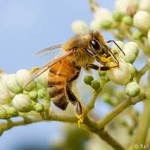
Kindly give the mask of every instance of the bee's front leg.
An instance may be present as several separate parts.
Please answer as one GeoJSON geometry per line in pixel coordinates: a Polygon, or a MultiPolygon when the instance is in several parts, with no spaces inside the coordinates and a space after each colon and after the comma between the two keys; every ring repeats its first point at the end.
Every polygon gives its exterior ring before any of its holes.
{"type": "Polygon", "coordinates": [[[106,66],[104,66],[100,67],[94,64],[87,64],[86,67],[89,68],[96,70],[102,70],[103,71],[110,70],[110,67],[106,66]]]}

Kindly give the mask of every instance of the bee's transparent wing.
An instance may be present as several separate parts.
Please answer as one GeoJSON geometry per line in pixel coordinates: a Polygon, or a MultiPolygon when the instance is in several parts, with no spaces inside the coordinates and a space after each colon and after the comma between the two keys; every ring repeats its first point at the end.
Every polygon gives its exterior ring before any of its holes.
{"type": "Polygon", "coordinates": [[[53,45],[55,46],[48,47],[40,51],[35,54],[36,56],[40,56],[40,60],[42,58],[47,61],[51,61],[55,59],[55,57],[62,55],[63,55],[63,51],[61,50],[62,46],[62,44],[57,44],[59,45],[53,45]]]}
{"type": "Polygon", "coordinates": [[[44,49],[36,53],[35,55],[39,55],[46,52],[59,48],[63,47],[62,46],[62,44],[57,44],[59,45],[52,46],[44,49]]]}
{"type": "Polygon", "coordinates": [[[70,51],[61,56],[57,58],[52,61],[51,61],[39,69],[34,73],[32,75],[30,79],[30,80],[25,83],[24,88],[32,81],[47,70],[51,67],[58,62],[71,55],[75,53],[75,51],[70,51]]]}

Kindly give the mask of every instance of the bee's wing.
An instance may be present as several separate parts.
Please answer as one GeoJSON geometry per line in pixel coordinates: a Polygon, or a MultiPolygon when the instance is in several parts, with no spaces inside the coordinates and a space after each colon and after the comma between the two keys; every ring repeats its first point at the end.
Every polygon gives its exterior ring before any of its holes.
{"type": "Polygon", "coordinates": [[[57,58],[52,61],[51,61],[39,69],[34,73],[32,75],[29,81],[26,82],[23,87],[25,88],[27,85],[37,77],[43,73],[55,64],[60,61],[69,56],[74,54],[76,52],[72,50],[68,52],[58,58],[57,58]]]}
{"type": "Polygon", "coordinates": [[[39,55],[46,52],[59,48],[63,47],[62,46],[62,44],[60,44],[58,45],[52,46],[44,49],[36,53],[35,55],[39,55]]]}

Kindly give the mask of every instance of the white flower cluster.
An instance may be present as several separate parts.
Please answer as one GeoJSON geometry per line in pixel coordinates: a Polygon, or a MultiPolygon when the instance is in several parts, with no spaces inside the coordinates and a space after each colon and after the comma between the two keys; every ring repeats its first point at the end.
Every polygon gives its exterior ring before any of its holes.
{"type": "MultiPolygon", "coordinates": [[[[133,65],[133,64],[137,57],[139,52],[139,45],[145,53],[150,53],[149,48],[150,50],[150,0],[116,0],[115,5],[115,9],[112,13],[107,9],[100,7],[93,2],[91,4],[92,11],[94,12],[94,18],[90,25],[89,26],[89,30],[96,31],[106,30],[111,31],[111,32],[114,36],[120,40],[128,39],[131,41],[125,44],[121,41],[115,41],[124,52],[125,56],[116,45],[117,44],[113,44],[112,49],[112,51],[116,56],[119,62],[119,67],[110,69],[107,73],[108,78],[112,81],[117,84],[124,85],[128,84],[126,87],[126,94],[130,96],[134,96],[138,94],[140,90],[139,85],[135,82],[133,82],[133,78],[135,77],[136,69],[133,65]],[[134,89],[133,86],[137,88],[134,89]],[[131,89],[133,90],[128,90],[131,89]]],[[[88,26],[85,22],[79,21],[75,21],[72,26],[73,32],[79,34],[77,33],[87,34],[88,30],[88,26]]]]}
{"type": "Polygon", "coordinates": [[[114,44],[112,47],[112,52],[116,54],[117,56],[118,54],[119,66],[120,67],[114,68],[113,68],[107,71],[107,75],[110,80],[117,84],[119,84],[123,85],[128,83],[133,77],[135,73],[135,68],[132,64],[135,60],[138,54],[139,50],[139,49],[138,45],[134,42],[129,42],[125,44],[124,43],[120,41],[116,41],[117,45],[122,49],[125,54],[125,55],[121,52],[119,48],[114,44]]]}
{"type": "Polygon", "coordinates": [[[1,74],[0,77],[0,119],[8,118],[14,116],[15,116],[19,113],[17,112],[28,112],[32,110],[41,111],[45,110],[44,109],[43,104],[39,103],[38,100],[39,99],[43,99],[48,96],[48,94],[46,88],[46,84],[48,73],[47,75],[48,72],[43,73],[42,75],[37,78],[37,80],[31,82],[25,87],[24,88],[25,83],[26,83],[30,80],[31,76],[31,75],[30,71],[22,69],[21,69],[15,74],[8,74],[10,75],[5,74],[1,74]]]}
{"type": "Polygon", "coordinates": [[[135,60],[139,52],[139,48],[137,44],[138,43],[133,42],[129,42],[125,44],[124,43],[120,41],[116,41],[116,42],[123,51],[125,54],[125,55],[121,52],[115,44],[112,47],[112,52],[116,54],[118,54],[117,55],[119,62],[119,67],[117,68],[113,68],[107,71],[107,75],[110,80],[117,84],[123,85],[127,85],[126,86],[125,90],[127,95],[133,97],[137,96],[140,92],[140,87],[136,82],[132,82],[133,77],[134,78],[136,71],[136,69],[132,64],[135,60]]]}

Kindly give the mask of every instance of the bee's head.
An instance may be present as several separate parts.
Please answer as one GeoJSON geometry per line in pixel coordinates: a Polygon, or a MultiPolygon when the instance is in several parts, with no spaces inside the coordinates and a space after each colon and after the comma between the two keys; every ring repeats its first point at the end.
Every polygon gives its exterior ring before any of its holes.
{"type": "Polygon", "coordinates": [[[102,64],[111,68],[111,67],[118,66],[119,64],[117,59],[113,53],[112,52],[110,47],[108,46],[107,45],[103,38],[101,34],[96,32],[95,35],[93,32],[92,35],[89,41],[88,47],[86,49],[87,53],[93,57],[94,57],[96,61],[100,62],[102,64]]]}

